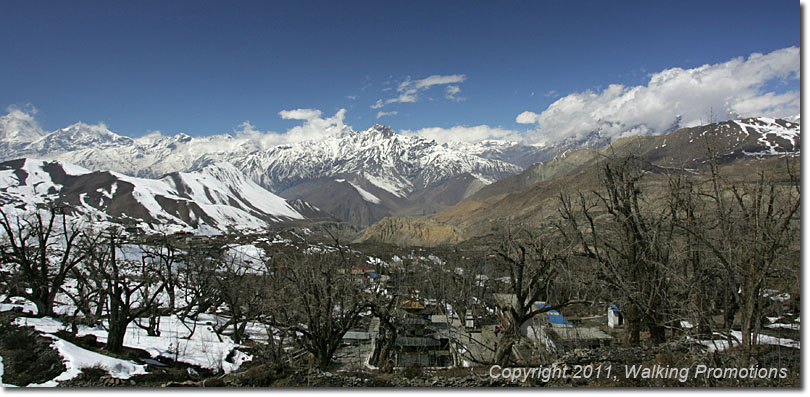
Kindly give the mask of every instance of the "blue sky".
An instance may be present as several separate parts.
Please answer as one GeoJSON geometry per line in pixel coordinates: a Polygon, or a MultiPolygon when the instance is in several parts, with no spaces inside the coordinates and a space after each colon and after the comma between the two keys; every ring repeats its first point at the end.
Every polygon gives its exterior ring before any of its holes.
{"type": "MultiPolygon", "coordinates": [[[[770,54],[793,46],[796,53],[772,55],[768,62],[781,63],[766,80],[741,83],[743,100],[726,110],[765,111],[751,108],[762,97],[781,98],[765,109],[772,113],[789,111],[799,103],[784,93],[798,93],[798,48],[800,44],[800,9],[797,1],[397,1],[139,1],[135,2],[57,1],[7,1],[0,3],[0,38],[5,49],[0,65],[0,107],[36,109],[36,120],[48,131],[77,122],[102,123],[122,135],[139,136],[157,129],[166,135],[184,132],[195,136],[233,131],[247,120],[255,130],[283,132],[307,120],[281,118],[279,111],[316,108],[325,119],[344,109],[343,122],[360,130],[380,121],[406,133],[465,135],[474,126],[500,130],[491,137],[506,137],[529,130],[546,137],[555,136],[550,127],[577,116],[569,106],[552,122],[546,110],[589,95],[606,100],[581,107],[610,103],[607,89],[619,84],[619,98],[638,87],[647,87],[655,74],[677,67],[687,71],[706,65],[722,66],[737,58],[747,65],[752,53],[770,54]]],[[[625,126],[668,123],[639,116],[625,126]]],[[[713,97],[700,106],[723,107],[729,98],[713,97]]]]}

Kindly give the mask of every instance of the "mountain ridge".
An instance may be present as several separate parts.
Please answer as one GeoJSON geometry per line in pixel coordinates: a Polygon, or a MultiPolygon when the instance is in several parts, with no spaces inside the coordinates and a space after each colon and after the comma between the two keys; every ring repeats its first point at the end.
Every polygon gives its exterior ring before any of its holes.
{"type": "MultiPolygon", "coordinates": [[[[365,130],[355,131],[348,127],[328,132],[328,139],[303,141],[265,147],[261,142],[225,134],[194,138],[183,133],[172,136],[151,134],[138,138],[123,137],[109,130],[106,126],[77,123],[48,133],[38,130],[19,135],[20,139],[0,150],[0,160],[19,158],[47,158],[74,164],[93,170],[110,170],[135,177],[158,178],[171,173],[199,170],[211,163],[229,162],[264,188],[287,199],[300,199],[314,204],[342,220],[364,227],[385,216],[434,212],[453,204],[485,185],[521,171],[521,167],[495,159],[487,159],[419,137],[398,135],[388,126],[377,124],[365,130]],[[370,186],[390,194],[362,195],[346,195],[347,204],[341,208],[324,201],[336,192],[308,187],[313,181],[350,180],[358,186],[370,186]],[[435,187],[448,193],[455,201],[442,200],[435,203],[425,199],[435,187]],[[382,198],[378,200],[366,200],[373,196],[382,198]]],[[[23,131],[36,125],[13,121],[9,116],[9,124],[22,125],[14,131],[23,131]]]]}
{"type": "Polygon", "coordinates": [[[109,171],[91,171],[75,165],[54,160],[20,159],[0,163],[0,203],[5,210],[23,215],[44,207],[57,206],[73,217],[86,218],[92,221],[136,226],[145,232],[166,228],[177,230],[196,230],[203,233],[224,232],[230,230],[265,230],[268,225],[324,219],[329,218],[315,207],[303,202],[290,202],[265,190],[248,179],[229,163],[216,163],[194,172],[181,172],[169,174],[159,179],[140,178],[109,171]],[[307,213],[303,215],[296,207],[307,213]]]}
{"type": "Polygon", "coordinates": [[[527,225],[537,225],[555,215],[561,192],[591,191],[600,186],[599,165],[610,158],[632,155],[638,156],[645,165],[651,186],[666,184],[666,175],[672,173],[696,174],[707,168],[711,157],[715,155],[719,166],[738,174],[751,173],[752,167],[779,168],[781,163],[775,161],[779,156],[799,157],[801,153],[800,123],[763,117],[729,121],[690,128],[680,129],[662,136],[637,136],[622,138],[603,148],[570,150],[557,155],[551,159],[528,168],[519,174],[505,178],[483,188],[466,199],[435,214],[406,220],[393,221],[387,218],[366,229],[359,241],[398,241],[413,245],[437,245],[436,238],[423,239],[419,236],[431,236],[430,227],[443,230],[451,227],[462,241],[496,232],[499,224],[506,221],[527,225]],[[422,225],[418,233],[408,224],[422,225]]]}

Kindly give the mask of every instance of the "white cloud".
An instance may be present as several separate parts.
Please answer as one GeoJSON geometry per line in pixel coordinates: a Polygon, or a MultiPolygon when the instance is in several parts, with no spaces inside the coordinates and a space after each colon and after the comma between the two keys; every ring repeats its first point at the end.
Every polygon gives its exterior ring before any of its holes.
{"type": "Polygon", "coordinates": [[[408,130],[401,131],[402,135],[419,136],[427,139],[431,139],[441,144],[453,141],[459,141],[471,143],[476,143],[486,139],[519,141],[523,140],[521,134],[517,131],[484,125],[480,125],[471,127],[461,126],[456,126],[449,128],[434,127],[424,128],[416,131],[408,130]]]}
{"type": "Polygon", "coordinates": [[[297,109],[290,111],[284,110],[279,113],[283,119],[292,119],[305,120],[304,124],[299,126],[293,127],[283,134],[279,134],[278,144],[295,142],[308,140],[319,139],[342,131],[345,126],[343,121],[345,117],[346,109],[339,109],[333,117],[321,118],[321,111],[312,109],[297,109]]]}
{"type": "Polygon", "coordinates": [[[284,119],[304,120],[304,124],[295,126],[283,133],[259,130],[249,121],[245,121],[239,124],[238,128],[233,130],[234,140],[233,144],[251,147],[255,150],[267,149],[279,145],[311,140],[323,139],[328,136],[340,133],[346,127],[344,121],[346,110],[342,108],[331,117],[323,118],[321,111],[313,109],[297,109],[293,110],[283,110],[278,113],[284,119]]]}
{"type": "Polygon", "coordinates": [[[782,117],[799,114],[800,95],[798,90],[781,93],[767,92],[768,84],[799,79],[800,51],[795,46],[763,54],[756,53],[749,56],[736,58],[724,63],[703,66],[691,69],[673,68],[652,74],[647,85],[629,87],[615,83],[600,91],[588,91],[570,94],[557,100],[539,114],[529,111],[522,112],[515,118],[518,123],[537,123],[536,131],[526,138],[533,142],[544,143],[572,137],[581,138],[596,130],[613,138],[637,134],[660,134],[677,127],[695,126],[709,122],[712,113],[716,121],[728,119],[756,116],[782,117]]]}
{"type": "Polygon", "coordinates": [[[461,101],[465,99],[462,97],[458,97],[457,95],[461,90],[459,86],[455,85],[449,85],[446,89],[446,98],[452,100],[457,101],[461,101]]]}
{"type": "Polygon", "coordinates": [[[278,113],[284,119],[307,120],[318,118],[321,116],[321,111],[313,109],[296,109],[292,110],[283,110],[278,113]]]}
{"type": "Polygon", "coordinates": [[[12,104],[12,105],[7,106],[6,110],[9,114],[16,113],[14,114],[24,115],[31,118],[38,113],[38,109],[30,103],[21,106],[12,104]]]}
{"type": "MultiPolygon", "coordinates": [[[[375,109],[382,108],[384,105],[394,103],[410,103],[417,102],[419,93],[423,92],[436,85],[459,84],[466,80],[466,75],[462,74],[454,74],[452,75],[432,75],[423,79],[417,80],[412,80],[408,79],[401,83],[397,88],[398,96],[384,100],[380,99],[370,108],[375,109]]],[[[460,87],[456,86],[450,86],[455,88],[448,88],[448,99],[458,100],[453,96],[460,91],[460,87]],[[456,90],[452,94],[451,90],[456,90]]]]}
{"type": "Polygon", "coordinates": [[[412,103],[417,101],[416,91],[409,91],[401,93],[397,98],[392,98],[386,101],[385,104],[394,103],[412,103]]]}
{"type": "Polygon", "coordinates": [[[430,88],[432,86],[436,85],[455,84],[460,83],[466,80],[466,75],[462,74],[456,74],[452,75],[433,75],[423,79],[411,81],[409,80],[400,84],[397,91],[404,91],[413,88],[418,90],[430,88]]]}
{"type": "Polygon", "coordinates": [[[377,120],[378,119],[385,116],[390,116],[397,115],[398,113],[398,111],[391,111],[389,112],[379,111],[376,116],[377,120]]]}
{"type": "Polygon", "coordinates": [[[45,131],[40,126],[35,118],[37,110],[32,104],[27,104],[21,107],[12,104],[5,109],[8,113],[4,116],[0,117],[0,137],[9,141],[30,142],[44,135],[45,131]]]}
{"type": "Polygon", "coordinates": [[[538,122],[540,116],[536,113],[529,111],[524,111],[517,116],[515,120],[517,123],[524,124],[534,124],[538,122]]]}

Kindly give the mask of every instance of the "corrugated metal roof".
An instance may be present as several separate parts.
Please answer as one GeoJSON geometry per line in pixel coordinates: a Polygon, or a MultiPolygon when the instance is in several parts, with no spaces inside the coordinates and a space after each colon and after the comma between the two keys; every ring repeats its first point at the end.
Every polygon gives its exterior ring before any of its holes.
{"type": "MultiPolygon", "coordinates": [[[[564,318],[559,311],[554,310],[550,310],[546,313],[549,323],[553,324],[562,325],[573,325],[569,321],[564,318]]],[[[551,307],[547,304],[542,305],[540,304],[535,304],[535,306],[541,309],[551,307]]]]}
{"type": "Polygon", "coordinates": [[[344,334],[343,339],[363,340],[367,340],[372,338],[371,333],[367,332],[359,331],[349,331],[344,334]]]}
{"type": "Polygon", "coordinates": [[[401,346],[416,346],[433,347],[442,345],[440,341],[429,337],[414,337],[398,336],[395,342],[396,345],[401,346]]]}

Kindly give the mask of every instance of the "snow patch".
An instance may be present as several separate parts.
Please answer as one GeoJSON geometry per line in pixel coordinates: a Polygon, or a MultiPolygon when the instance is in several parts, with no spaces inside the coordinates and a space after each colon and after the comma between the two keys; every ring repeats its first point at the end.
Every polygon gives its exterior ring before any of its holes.
{"type": "Polygon", "coordinates": [[[128,379],[135,375],[146,374],[145,365],[136,364],[130,361],[123,360],[107,356],[84,349],[62,339],[52,335],[47,336],[55,340],[51,345],[56,348],[60,355],[65,359],[65,363],[67,370],[52,380],[38,385],[28,385],[31,386],[42,386],[49,387],[56,386],[58,382],[62,382],[75,378],[81,373],[83,368],[100,368],[106,370],[113,378],[128,379]]]}
{"type": "Polygon", "coordinates": [[[355,189],[361,196],[365,201],[375,204],[379,204],[380,203],[380,199],[376,196],[369,192],[365,190],[356,184],[351,182],[348,183],[355,188],[355,189]]]}

